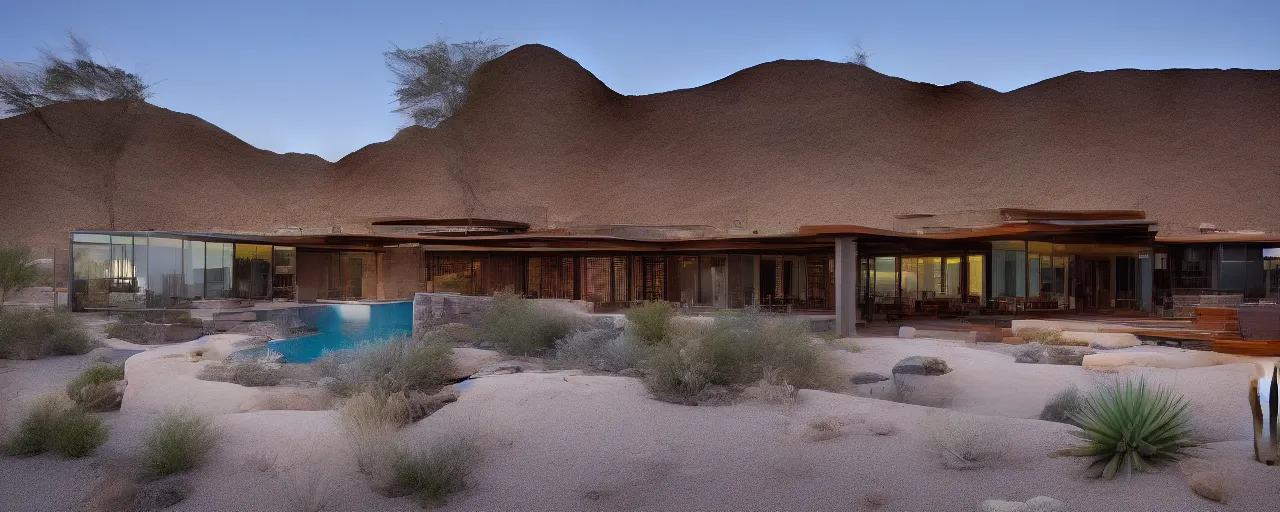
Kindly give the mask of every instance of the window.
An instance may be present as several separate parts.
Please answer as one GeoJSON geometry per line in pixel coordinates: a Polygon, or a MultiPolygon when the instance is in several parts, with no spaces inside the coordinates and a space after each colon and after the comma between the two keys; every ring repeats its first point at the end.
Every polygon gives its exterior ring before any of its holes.
{"type": "Polygon", "coordinates": [[[1266,286],[1266,297],[1273,299],[1280,298],[1280,247],[1262,248],[1262,255],[1264,279],[1266,286]]]}
{"type": "Polygon", "coordinates": [[[874,257],[871,280],[873,280],[873,292],[876,297],[894,297],[898,296],[897,279],[897,257],[874,257]]]}
{"type": "Polygon", "coordinates": [[[206,254],[206,242],[183,240],[183,272],[185,280],[185,288],[183,296],[192,299],[201,299],[205,298],[206,254]]]}
{"type": "Polygon", "coordinates": [[[968,295],[985,298],[985,256],[980,254],[971,254],[967,256],[969,268],[968,277],[968,295]]]}
{"type": "Polygon", "coordinates": [[[992,276],[992,295],[1002,297],[1026,297],[1026,278],[1027,254],[1025,242],[1017,241],[1003,241],[1001,242],[992,242],[991,268],[992,276]]]}
{"type": "Polygon", "coordinates": [[[700,272],[698,298],[698,304],[718,308],[727,308],[727,255],[701,255],[700,260],[700,272]]]}

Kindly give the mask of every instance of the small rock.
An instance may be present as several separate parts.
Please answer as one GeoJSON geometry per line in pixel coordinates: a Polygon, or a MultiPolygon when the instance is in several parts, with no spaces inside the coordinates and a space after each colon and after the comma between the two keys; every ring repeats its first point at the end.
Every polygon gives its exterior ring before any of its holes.
{"type": "Polygon", "coordinates": [[[1026,501],[1024,508],[1025,512],[1066,512],[1065,504],[1061,501],[1047,496],[1037,496],[1026,501]]]}
{"type": "Polygon", "coordinates": [[[1195,493],[1207,499],[1225,504],[1224,479],[1219,473],[1212,471],[1200,471],[1192,474],[1188,479],[1188,484],[1195,493]]]}
{"type": "Polygon", "coordinates": [[[873,418],[866,421],[866,427],[872,432],[877,435],[884,436],[892,435],[897,432],[898,428],[894,422],[881,418],[873,418]]]}
{"type": "Polygon", "coordinates": [[[996,500],[987,500],[982,503],[980,510],[983,512],[1066,512],[1065,503],[1050,497],[1044,496],[1037,496],[1024,502],[996,500]]]}
{"type": "Polygon", "coordinates": [[[992,499],[982,502],[980,509],[983,512],[1025,512],[1025,503],[1021,502],[997,500],[992,499]]]}
{"type": "Polygon", "coordinates": [[[916,334],[916,329],[912,327],[906,326],[901,326],[898,333],[898,338],[914,338],[916,334]]]}
{"type": "Polygon", "coordinates": [[[479,370],[470,376],[472,379],[491,376],[519,373],[523,373],[523,368],[522,364],[516,361],[504,361],[500,362],[484,364],[479,370]]]}
{"type": "Polygon", "coordinates": [[[937,357],[915,356],[902,359],[893,367],[892,372],[894,374],[937,376],[946,374],[952,371],[945,361],[937,357]]]}
{"type": "Polygon", "coordinates": [[[884,488],[877,486],[871,486],[866,492],[864,498],[868,504],[874,507],[878,507],[886,505],[891,499],[890,495],[884,488]]]}
{"type": "Polygon", "coordinates": [[[889,380],[890,377],[874,372],[860,372],[852,375],[851,382],[855,385],[871,384],[889,380]]]}

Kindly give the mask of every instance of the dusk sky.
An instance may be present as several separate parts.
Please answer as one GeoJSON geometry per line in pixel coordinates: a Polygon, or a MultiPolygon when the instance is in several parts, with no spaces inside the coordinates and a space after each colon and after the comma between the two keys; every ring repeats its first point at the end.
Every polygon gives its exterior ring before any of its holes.
{"type": "Polygon", "coordinates": [[[581,1],[506,2],[498,1],[211,1],[207,2],[0,0],[0,61],[27,61],[37,57],[36,47],[63,47],[68,29],[95,45],[111,63],[142,74],[155,84],[153,104],[202,117],[254,145],[277,152],[308,152],[333,161],[367,144],[388,139],[407,122],[393,112],[393,86],[381,54],[394,43],[403,47],[419,46],[442,36],[455,40],[493,37],[512,45],[539,43],[559,49],[622,94],[647,94],[706,84],[749,66],[778,59],[844,60],[858,41],[871,54],[870,67],[888,75],[940,85],[969,80],[1004,92],[1076,70],[1191,68],[1280,69],[1280,1],[1047,2],[1023,1],[984,2],[694,1],[603,2],[581,1]]]}

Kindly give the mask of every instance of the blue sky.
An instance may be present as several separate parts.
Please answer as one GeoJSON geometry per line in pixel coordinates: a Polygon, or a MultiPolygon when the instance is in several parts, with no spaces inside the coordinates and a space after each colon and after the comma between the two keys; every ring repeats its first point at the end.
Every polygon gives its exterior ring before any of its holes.
{"type": "Polygon", "coordinates": [[[258,147],[280,152],[309,152],[334,160],[367,144],[388,139],[406,122],[391,111],[393,86],[380,54],[392,45],[419,46],[440,35],[453,39],[498,38],[510,44],[541,43],[559,49],[623,94],[645,94],[701,85],[755,64],[778,59],[845,59],[856,41],[872,54],[870,66],[885,74],[941,85],[967,79],[1003,92],[1075,70],[1190,68],[1280,69],[1280,4],[1277,0],[1128,2],[1116,1],[877,1],[667,1],[631,2],[546,0],[537,2],[469,1],[131,1],[0,0],[0,60],[21,61],[35,59],[37,46],[63,47],[68,29],[90,41],[114,63],[157,82],[153,104],[202,117],[258,147]]]}

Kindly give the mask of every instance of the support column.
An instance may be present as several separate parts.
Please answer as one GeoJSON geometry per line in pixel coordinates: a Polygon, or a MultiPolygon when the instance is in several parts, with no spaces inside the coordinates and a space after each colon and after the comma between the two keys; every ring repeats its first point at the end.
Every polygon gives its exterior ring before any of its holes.
{"type": "Polygon", "coordinates": [[[857,311],[858,261],[856,237],[842,237],[835,240],[835,272],[836,286],[835,295],[836,329],[838,336],[845,337],[856,334],[857,311]]]}
{"type": "Polygon", "coordinates": [[[1152,250],[1145,250],[1138,253],[1136,288],[1139,309],[1150,314],[1154,312],[1153,289],[1154,262],[1152,250]]]}

